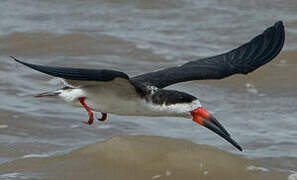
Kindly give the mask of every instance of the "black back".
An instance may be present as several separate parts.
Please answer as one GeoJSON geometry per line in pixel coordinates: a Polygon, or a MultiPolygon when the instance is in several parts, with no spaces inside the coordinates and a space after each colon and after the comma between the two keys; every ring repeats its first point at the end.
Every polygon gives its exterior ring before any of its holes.
{"type": "Polygon", "coordinates": [[[247,43],[235,49],[223,54],[198,60],[189,62],[182,65],[140,75],[131,78],[132,81],[162,88],[172,84],[186,81],[208,79],[221,79],[229,76],[233,74],[246,74],[251,72],[270,61],[279,54],[283,46],[285,38],[285,33],[283,23],[280,21],[268,28],[261,34],[257,36],[247,43]]]}
{"type": "Polygon", "coordinates": [[[169,105],[181,103],[190,103],[195,100],[197,99],[197,98],[193,96],[186,93],[173,90],[165,90],[161,89],[152,94],[152,96],[150,97],[150,101],[151,99],[152,103],[162,105],[162,104],[169,105]]]}

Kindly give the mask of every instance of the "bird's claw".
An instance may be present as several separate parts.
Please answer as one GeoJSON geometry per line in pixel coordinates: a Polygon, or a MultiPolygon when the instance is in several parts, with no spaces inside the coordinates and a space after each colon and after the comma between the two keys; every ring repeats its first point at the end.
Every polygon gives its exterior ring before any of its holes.
{"type": "Polygon", "coordinates": [[[93,119],[89,119],[88,121],[82,121],[83,123],[89,125],[93,124],[93,119]]]}
{"type": "Polygon", "coordinates": [[[93,114],[91,114],[93,113],[89,114],[89,120],[87,121],[83,121],[83,123],[89,125],[93,124],[93,114]]]}

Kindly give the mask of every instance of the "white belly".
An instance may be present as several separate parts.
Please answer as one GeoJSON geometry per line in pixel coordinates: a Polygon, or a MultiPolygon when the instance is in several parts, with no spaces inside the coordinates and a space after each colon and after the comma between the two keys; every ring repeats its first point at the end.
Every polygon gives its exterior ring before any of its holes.
{"type": "Polygon", "coordinates": [[[62,92],[60,96],[64,100],[72,105],[82,107],[82,106],[78,100],[79,97],[85,97],[85,102],[92,110],[100,112],[120,115],[135,116],[164,116],[185,117],[190,117],[189,111],[197,108],[197,105],[200,105],[199,101],[188,104],[179,104],[167,106],[165,105],[154,105],[150,102],[142,98],[137,94],[135,90],[131,90],[123,88],[110,88],[107,86],[87,86],[82,88],[76,89],[69,89],[62,92]]]}

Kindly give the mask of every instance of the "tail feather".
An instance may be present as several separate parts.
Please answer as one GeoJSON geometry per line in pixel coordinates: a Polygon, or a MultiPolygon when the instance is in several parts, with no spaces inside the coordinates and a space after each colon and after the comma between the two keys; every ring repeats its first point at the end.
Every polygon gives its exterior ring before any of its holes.
{"type": "Polygon", "coordinates": [[[57,91],[52,91],[50,92],[45,92],[33,95],[34,97],[38,98],[43,97],[47,97],[51,98],[52,96],[52,98],[56,97],[60,94],[62,93],[57,91]]]}

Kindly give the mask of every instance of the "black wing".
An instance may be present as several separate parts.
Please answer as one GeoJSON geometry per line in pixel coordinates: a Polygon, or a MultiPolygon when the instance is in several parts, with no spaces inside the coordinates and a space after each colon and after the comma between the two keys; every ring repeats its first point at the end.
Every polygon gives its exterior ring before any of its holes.
{"type": "Polygon", "coordinates": [[[41,72],[47,74],[69,80],[90,81],[111,81],[115,78],[120,77],[120,78],[129,79],[128,75],[122,72],[118,71],[103,69],[91,69],[73,68],[63,67],[45,66],[28,63],[23,62],[19,60],[12,56],[11,56],[15,61],[20,63],[31,68],[41,72]]]}
{"type": "Polygon", "coordinates": [[[131,78],[132,81],[156,86],[157,88],[162,88],[175,83],[194,80],[211,79],[221,79],[229,76],[233,74],[246,74],[251,72],[270,61],[275,57],[276,57],[281,50],[283,46],[285,38],[285,33],[283,23],[280,21],[268,28],[261,34],[257,36],[247,43],[235,49],[223,54],[194,61],[189,62],[182,65],[144,74],[131,78]]]}

